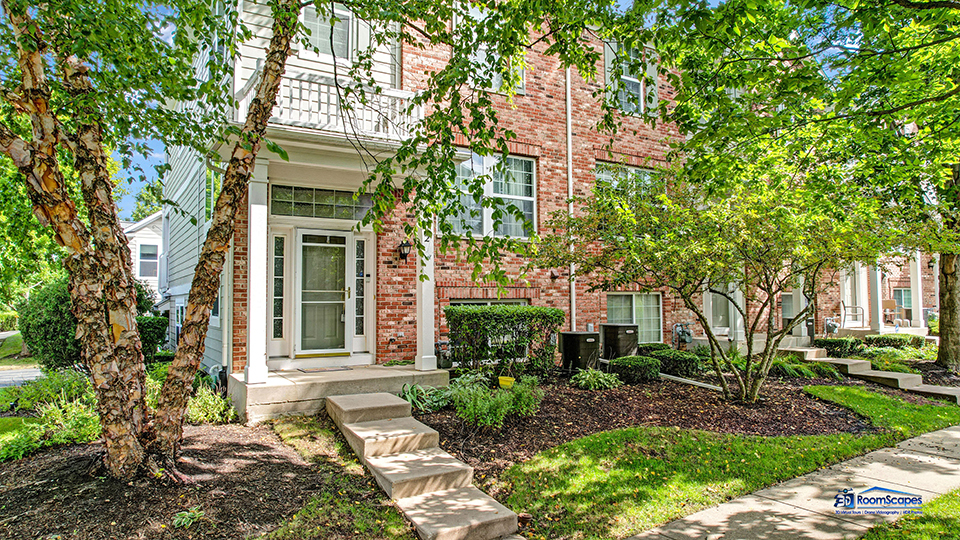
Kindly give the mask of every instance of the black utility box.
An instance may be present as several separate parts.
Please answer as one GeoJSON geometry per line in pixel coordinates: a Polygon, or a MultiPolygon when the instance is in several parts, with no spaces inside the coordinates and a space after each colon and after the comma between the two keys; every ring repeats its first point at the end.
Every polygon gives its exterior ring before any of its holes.
{"type": "Polygon", "coordinates": [[[564,370],[571,371],[575,369],[585,369],[592,368],[596,369],[599,361],[599,332],[560,332],[561,346],[562,366],[564,370]]]}
{"type": "Polygon", "coordinates": [[[638,343],[638,325],[628,324],[608,324],[600,324],[601,331],[603,338],[603,350],[601,357],[605,359],[610,360],[626,356],[632,356],[636,354],[638,343]]]}

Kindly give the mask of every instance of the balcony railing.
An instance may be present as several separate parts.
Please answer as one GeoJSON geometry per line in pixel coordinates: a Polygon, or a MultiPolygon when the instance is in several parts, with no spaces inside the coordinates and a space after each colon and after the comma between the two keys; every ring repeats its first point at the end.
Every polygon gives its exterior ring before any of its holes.
{"type": "MultiPolygon", "coordinates": [[[[410,101],[415,95],[411,92],[393,89],[382,89],[380,93],[366,92],[366,103],[361,103],[360,97],[346,91],[347,85],[342,83],[339,88],[332,77],[302,73],[283,75],[277,101],[269,123],[337,133],[351,136],[397,140],[407,137],[423,117],[422,106],[410,107],[410,101]]],[[[260,71],[256,70],[241,93],[235,119],[241,123],[245,120],[250,102],[255,93],[254,86],[260,81],[260,71]]]]}

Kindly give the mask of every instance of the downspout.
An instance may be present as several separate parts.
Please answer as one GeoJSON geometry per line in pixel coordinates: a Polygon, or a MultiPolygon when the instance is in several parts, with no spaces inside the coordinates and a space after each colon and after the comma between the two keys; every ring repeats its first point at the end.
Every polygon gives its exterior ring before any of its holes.
{"type": "MultiPolygon", "coordinates": [[[[568,216],[572,217],[573,213],[573,165],[572,118],[571,77],[571,71],[569,66],[565,71],[565,105],[566,139],[567,193],[568,204],[567,205],[568,216]]],[[[569,266],[570,284],[570,331],[577,331],[576,316],[576,281],[574,275],[575,269],[575,265],[571,262],[569,266]]],[[[573,252],[574,246],[572,242],[570,246],[571,253],[573,252]]]]}

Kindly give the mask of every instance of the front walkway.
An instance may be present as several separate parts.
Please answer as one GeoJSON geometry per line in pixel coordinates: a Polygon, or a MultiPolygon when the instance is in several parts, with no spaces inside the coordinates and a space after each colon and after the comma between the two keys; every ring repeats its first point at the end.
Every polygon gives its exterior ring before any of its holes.
{"type": "Polygon", "coordinates": [[[0,387],[15,386],[21,385],[25,382],[37,379],[43,376],[41,370],[38,368],[29,368],[31,369],[0,370],[0,387]]]}
{"type": "MultiPolygon", "coordinates": [[[[921,496],[924,503],[960,487],[960,425],[904,441],[894,448],[886,448],[782,483],[658,527],[627,540],[799,540],[804,539],[833,540],[858,538],[874,525],[897,520],[898,515],[858,514],[861,510],[835,507],[836,496],[846,489],[858,494],[873,487],[921,496]]],[[[875,491],[873,495],[884,495],[884,491],[875,491]]]]}

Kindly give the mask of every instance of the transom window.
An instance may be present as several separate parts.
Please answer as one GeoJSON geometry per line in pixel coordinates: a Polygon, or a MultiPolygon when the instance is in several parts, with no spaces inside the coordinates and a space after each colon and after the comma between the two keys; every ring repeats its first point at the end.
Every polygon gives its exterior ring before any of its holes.
{"type": "Polygon", "coordinates": [[[628,293],[626,294],[607,294],[607,322],[614,324],[638,324],[638,342],[643,343],[663,342],[661,298],[660,293],[628,293]]]}
{"type": "Polygon", "coordinates": [[[372,198],[370,194],[363,194],[357,197],[355,192],[274,185],[271,190],[271,214],[281,216],[309,217],[354,220],[360,221],[365,216],[372,206],[372,198]]]}
{"type": "Polygon", "coordinates": [[[139,245],[139,271],[140,277],[148,277],[152,278],[158,276],[159,250],[157,245],[145,244],[139,245]]]}
{"type": "Polygon", "coordinates": [[[450,301],[450,306],[481,306],[504,305],[528,305],[529,301],[526,299],[454,299],[450,301]]]}
{"type": "Polygon", "coordinates": [[[351,51],[350,43],[351,35],[352,14],[340,4],[335,4],[333,16],[338,20],[332,25],[330,15],[321,16],[314,5],[308,6],[303,13],[303,24],[310,34],[309,39],[310,45],[316,48],[319,53],[349,60],[351,51]]]}
{"type": "Polygon", "coordinates": [[[515,157],[506,157],[502,165],[498,156],[480,156],[474,153],[471,159],[457,166],[458,187],[465,192],[459,199],[465,209],[463,213],[451,218],[451,225],[458,234],[488,235],[518,237],[530,237],[534,231],[535,207],[535,160],[515,157]],[[493,208],[485,207],[470,194],[466,193],[467,189],[478,177],[486,177],[483,197],[499,199],[500,203],[493,208]],[[511,205],[522,212],[524,219],[520,219],[508,209],[511,205]],[[500,213],[500,223],[494,227],[495,212],[500,213]]]}

